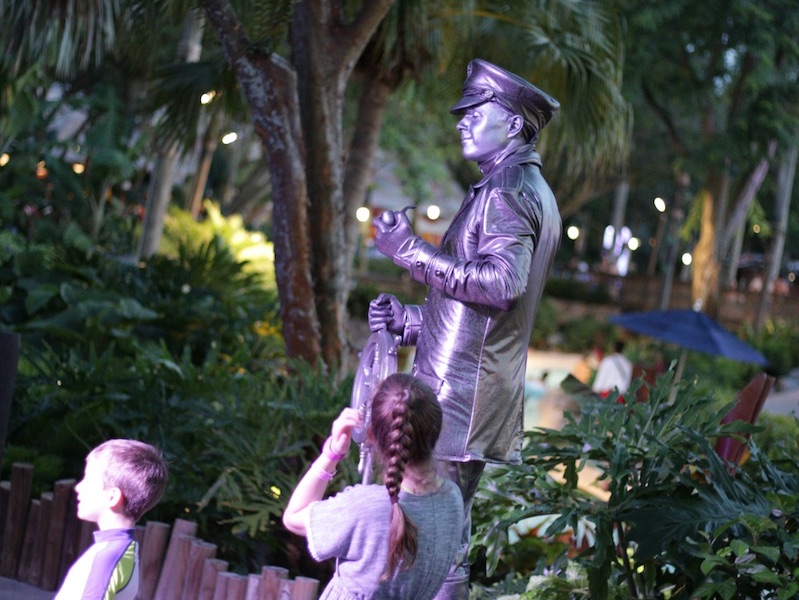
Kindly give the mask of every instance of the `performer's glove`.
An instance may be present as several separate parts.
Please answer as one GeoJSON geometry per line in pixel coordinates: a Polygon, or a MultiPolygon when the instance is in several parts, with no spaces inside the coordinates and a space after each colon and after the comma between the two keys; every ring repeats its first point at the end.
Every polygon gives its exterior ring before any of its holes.
{"type": "Polygon", "coordinates": [[[374,332],[384,328],[397,335],[402,335],[405,324],[405,309],[403,305],[393,294],[381,293],[375,299],[370,302],[368,312],[368,322],[370,330],[374,332]]]}
{"type": "Polygon", "coordinates": [[[371,331],[378,331],[384,328],[391,333],[401,336],[400,344],[404,346],[412,346],[416,345],[423,318],[422,306],[416,305],[403,305],[394,295],[383,293],[369,303],[368,322],[371,331]]]}
{"type": "Polygon", "coordinates": [[[404,246],[408,246],[417,237],[414,233],[411,223],[405,212],[412,207],[407,207],[399,211],[386,211],[374,219],[373,223],[376,229],[375,244],[378,250],[387,257],[394,259],[400,253],[404,246]]]}
{"type": "Polygon", "coordinates": [[[409,206],[400,211],[386,211],[372,221],[376,228],[375,244],[379,251],[392,259],[395,264],[408,270],[413,280],[446,292],[448,277],[456,265],[457,259],[442,253],[436,247],[414,234],[410,221],[405,213],[409,206]]]}

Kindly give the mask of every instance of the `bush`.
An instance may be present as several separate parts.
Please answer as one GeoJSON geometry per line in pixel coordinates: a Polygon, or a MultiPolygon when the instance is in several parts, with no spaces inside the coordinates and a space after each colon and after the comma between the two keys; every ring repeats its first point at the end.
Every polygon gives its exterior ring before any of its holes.
{"type": "MultiPolygon", "coordinates": [[[[86,453],[99,442],[116,436],[142,439],[160,446],[171,463],[172,481],[162,502],[146,518],[170,522],[178,517],[197,520],[203,538],[213,540],[234,569],[250,572],[264,563],[295,567],[307,554],[304,546],[284,530],[279,518],[291,490],[310,459],[316,457],[334,416],[349,402],[350,380],[337,384],[334,375],[313,366],[291,363],[284,358],[275,288],[267,273],[239,256],[260,242],[249,238],[234,249],[225,238],[242,237],[229,222],[213,235],[167,235],[175,254],[155,256],[144,265],[135,265],[97,251],[63,244],[33,244],[7,232],[0,239],[0,285],[5,301],[0,312],[0,324],[22,334],[22,351],[4,466],[6,471],[16,459],[35,463],[38,489],[49,489],[57,478],[80,477],[86,453]]],[[[326,567],[308,563],[299,572],[324,579],[326,567]]],[[[345,468],[338,482],[357,477],[345,468]]]]}
{"type": "MultiPolygon", "coordinates": [[[[672,374],[660,377],[647,403],[621,404],[610,400],[580,399],[580,418],[569,415],[562,431],[536,430],[529,434],[522,465],[490,469],[483,479],[474,510],[473,558],[485,547],[490,584],[507,578],[514,554],[508,538],[510,527],[528,518],[549,515],[551,524],[539,534],[550,537],[568,533],[577,556],[570,558],[566,549],[559,557],[539,556],[534,568],[524,574],[528,585],[556,585],[561,594],[552,598],[664,597],[711,598],[795,597],[799,590],[799,473],[795,462],[772,461],[751,441],[751,457],[744,468],[721,459],[712,448],[717,437],[755,431],[756,427],[739,423],[721,426],[720,421],[732,405],[719,408],[717,400],[683,381],[673,404],[668,401],[672,374]],[[597,471],[598,485],[608,491],[606,501],[586,492],[585,475],[591,467],[597,471]],[[593,538],[579,537],[574,532],[584,531],[589,523],[593,538]],[[585,577],[567,577],[569,572],[585,573],[585,577]],[[556,469],[561,474],[557,481],[553,476],[556,469]]],[[[535,589],[525,590],[520,591],[522,598],[539,598],[535,589]]]]}
{"type": "Polygon", "coordinates": [[[546,283],[545,292],[549,296],[566,300],[578,301],[593,304],[608,304],[611,300],[610,296],[606,289],[597,283],[589,283],[569,278],[550,277],[546,283]]]}
{"type": "Polygon", "coordinates": [[[788,374],[791,369],[799,365],[799,327],[790,322],[769,320],[759,335],[755,334],[751,326],[744,327],[741,336],[763,353],[769,361],[769,369],[773,375],[780,376],[788,374]]]}
{"type": "Polygon", "coordinates": [[[763,429],[753,433],[752,438],[770,460],[779,463],[787,458],[792,464],[799,455],[799,419],[795,416],[761,413],[758,420],[758,425],[763,429]]]}

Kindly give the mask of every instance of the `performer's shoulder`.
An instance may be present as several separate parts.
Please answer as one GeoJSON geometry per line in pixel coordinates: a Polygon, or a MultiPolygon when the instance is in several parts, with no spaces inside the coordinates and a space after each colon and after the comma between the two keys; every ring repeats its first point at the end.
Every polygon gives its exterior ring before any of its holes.
{"type": "Polygon", "coordinates": [[[495,192],[506,193],[515,193],[520,191],[523,185],[525,176],[523,167],[520,165],[511,165],[498,170],[491,175],[487,183],[487,187],[495,192]]]}

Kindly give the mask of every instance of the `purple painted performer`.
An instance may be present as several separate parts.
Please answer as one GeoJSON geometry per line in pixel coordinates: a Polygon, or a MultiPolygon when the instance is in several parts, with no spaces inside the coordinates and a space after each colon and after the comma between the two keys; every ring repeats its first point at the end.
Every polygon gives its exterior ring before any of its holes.
{"type": "Polygon", "coordinates": [[[523,406],[526,363],[529,341],[543,289],[561,240],[561,221],[555,197],[541,173],[541,158],[534,148],[540,132],[560,107],[558,102],[525,80],[487,61],[476,59],[469,64],[461,98],[449,112],[461,117],[458,124],[464,158],[477,162],[484,178],[472,186],[437,249],[415,234],[404,211],[384,213],[375,219],[377,249],[430,288],[424,306],[404,305],[393,295],[381,294],[369,304],[369,324],[373,332],[385,327],[402,338],[403,345],[417,345],[413,374],[433,388],[443,409],[444,424],[435,452],[463,493],[466,515],[460,556],[437,598],[468,598],[468,565],[466,561],[471,527],[469,516],[473,499],[486,463],[520,464],[523,438],[523,406]]]}

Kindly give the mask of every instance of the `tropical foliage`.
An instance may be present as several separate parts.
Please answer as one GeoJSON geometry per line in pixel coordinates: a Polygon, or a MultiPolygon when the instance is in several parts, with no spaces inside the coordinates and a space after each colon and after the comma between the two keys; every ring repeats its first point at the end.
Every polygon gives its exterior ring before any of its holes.
{"type": "MultiPolygon", "coordinates": [[[[176,210],[169,220],[168,246],[176,250],[139,265],[71,242],[66,228],[62,243],[30,242],[6,229],[0,237],[0,289],[3,295],[0,323],[24,336],[4,469],[20,459],[35,464],[37,493],[49,489],[55,479],[80,476],[86,451],[101,441],[120,436],[147,440],[161,447],[171,462],[172,482],[165,498],[148,518],[170,521],[179,516],[195,520],[232,563],[241,567],[285,563],[285,544],[293,543],[278,520],[287,497],[308,459],[315,457],[331,420],[349,397],[349,387],[335,385],[329,374],[310,365],[285,360],[271,270],[258,263],[270,249],[259,236],[243,230],[237,219],[225,219],[210,205],[207,221],[186,227],[186,215],[176,210]]],[[[303,571],[315,575],[316,569],[307,566],[303,571]]]]}
{"type": "Polygon", "coordinates": [[[581,396],[579,415],[569,415],[562,431],[540,430],[530,433],[522,467],[494,468],[483,482],[476,507],[475,558],[482,556],[498,590],[517,593],[522,598],[747,598],[756,597],[793,598],[799,590],[797,575],[799,551],[799,471],[793,461],[786,462],[788,448],[773,447],[770,459],[752,443],[750,459],[743,466],[729,463],[714,452],[714,440],[754,429],[742,423],[721,426],[721,419],[731,407],[682,383],[675,402],[667,402],[672,379],[669,373],[651,390],[649,402],[629,404],[581,396]],[[568,533],[572,543],[560,545],[558,556],[530,552],[530,540],[568,533]],[[514,545],[509,543],[509,534],[517,535],[514,545]],[[518,561],[526,556],[526,566],[518,561]],[[541,516],[549,517],[542,526],[541,516]]]}

